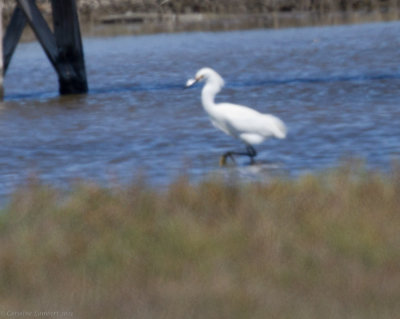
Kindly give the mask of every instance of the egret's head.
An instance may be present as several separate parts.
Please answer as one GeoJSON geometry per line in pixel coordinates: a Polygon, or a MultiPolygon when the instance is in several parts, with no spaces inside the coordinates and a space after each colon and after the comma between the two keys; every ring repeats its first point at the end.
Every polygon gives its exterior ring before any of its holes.
{"type": "Polygon", "coordinates": [[[224,84],[224,80],[222,78],[217,72],[210,68],[201,68],[196,74],[195,78],[193,79],[189,79],[186,84],[186,88],[193,86],[196,82],[204,81],[218,87],[218,88],[222,88],[224,84]]]}

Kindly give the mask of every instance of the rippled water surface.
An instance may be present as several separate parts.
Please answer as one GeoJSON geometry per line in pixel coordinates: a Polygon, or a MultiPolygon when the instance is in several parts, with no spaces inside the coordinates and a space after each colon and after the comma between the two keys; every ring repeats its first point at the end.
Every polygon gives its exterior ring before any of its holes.
{"type": "MultiPolygon", "coordinates": [[[[75,178],[82,178],[108,183],[112,181],[128,181],[140,172],[144,172],[151,182],[157,185],[166,185],[185,170],[194,181],[222,170],[218,166],[218,157],[226,150],[243,148],[240,143],[218,131],[210,124],[201,106],[200,95],[201,86],[188,90],[181,89],[187,79],[203,66],[214,67],[225,79],[227,84],[216,100],[244,104],[280,117],[288,126],[289,134],[286,140],[270,140],[258,146],[258,161],[269,163],[263,166],[263,171],[278,169],[291,176],[336,165],[341,158],[351,156],[364,158],[369,165],[384,168],[400,155],[400,22],[345,26],[275,30],[263,30],[217,33],[192,33],[106,38],[84,38],[84,46],[90,91],[88,95],[59,97],[57,78],[38,43],[20,44],[12,61],[5,80],[5,101],[0,102],[0,193],[4,196],[33,173],[52,184],[65,185],[75,178]]],[[[247,167],[244,159],[239,161],[239,170],[247,167]]],[[[257,168],[248,168],[249,174],[259,174],[257,168]]]]}

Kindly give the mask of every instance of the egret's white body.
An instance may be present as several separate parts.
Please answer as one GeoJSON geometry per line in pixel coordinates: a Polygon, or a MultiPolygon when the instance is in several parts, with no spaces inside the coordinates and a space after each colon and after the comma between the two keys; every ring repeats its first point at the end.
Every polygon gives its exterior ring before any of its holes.
{"type": "MultiPolygon", "coordinates": [[[[217,72],[210,68],[202,68],[196,74],[195,79],[187,80],[186,87],[190,87],[199,81],[204,80],[205,84],[202,90],[201,98],[202,104],[210,119],[213,125],[227,134],[239,139],[254,151],[254,155],[247,153],[244,155],[248,155],[252,158],[257,154],[251,145],[259,144],[269,137],[273,137],[281,139],[286,138],[286,128],[284,124],[278,117],[268,114],[264,114],[245,106],[229,103],[215,103],[214,98],[220,91],[224,84],[224,80],[217,72]]],[[[224,155],[232,157],[232,154],[239,154],[243,155],[243,153],[236,153],[230,152],[224,155]]]]}

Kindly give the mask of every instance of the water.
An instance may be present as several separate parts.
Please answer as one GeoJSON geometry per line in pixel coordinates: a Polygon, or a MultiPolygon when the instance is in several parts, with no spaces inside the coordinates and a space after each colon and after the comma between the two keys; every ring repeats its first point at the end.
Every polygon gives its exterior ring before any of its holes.
{"type": "Polygon", "coordinates": [[[202,66],[214,67],[226,79],[226,86],[217,99],[251,106],[261,111],[277,115],[288,125],[289,133],[287,140],[270,140],[257,147],[259,160],[269,164],[246,169],[246,159],[239,160],[239,173],[254,176],[277,171],[293,176],[337,165],[340,158],[352,156],[363,158],[373,167],[386,168],[400,154],[400,89],[400,22],[358,25],[293,29],[241,31],[218,33],[189,33],[107,38],[84,38],[84,46],[90,91],[88,95],[59,97],[57,78],[38,43],[20,44],[12,61],[5,82],[6,101],[0,102],[0,195],[8,194],[31,174],[39,175],[46,183],[65,186],[77,177],[104,183],[129,181],[138,174],[145,174],[154,185],[166,185],[185,171],[194,181],[227,170],[218,168],[218,158],[226,150],[241,150],[241,143],[218,131],[210,124],[200,104],[200,86],[190,90],[182,90],[184,83],[202,66]]]}

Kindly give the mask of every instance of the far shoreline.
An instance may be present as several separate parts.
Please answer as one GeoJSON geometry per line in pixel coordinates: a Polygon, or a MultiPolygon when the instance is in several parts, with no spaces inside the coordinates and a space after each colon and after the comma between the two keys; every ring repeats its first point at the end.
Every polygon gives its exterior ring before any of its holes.
{"type": "MultiPolygon", "coordinates": [[[[233,31],[257,29],[274,29],[342,25],[350,25],[367,23],[396,21],[400,20],[400,10],[377,11],[342,11],[321,13],[308,11],[294,12],[273,12],[269,14],[218,14],[204,13],[192,14],[164,14],[137,12],[137,13],[128,12],[124,14],[110,14],[89,17],[83,14],[80,15],[81,31],[83,37],[108,37],[130,35],[145,35],[163,33],[202,32],[210,32],[233,31]]],[[[35,36],[28,26],[24,31],[22,38],[23,42],[35,41],[35,36]]],[[[51,17],[45,17],[51,24],[51,17]]]]}
{"type": "Polygon", "coordinates": [[[189,32],[207,32],[232,31],[258,29],[276,29],[304,27],[361,24],[362,23],[384,22],[397,21],[400,19],[400,10],[395,9],[386,12],[376,11],[367,12],[363,11],[329,12],[325,13],[305,11],[293,12],[274,12],[267,14],[213,14],[209,13],[189,14],[162,14],[164,15],[141,13],[134,13],[130,12],[120,15],[105,15],[89,20],[89,23],[82,23],[81,26],[83,36],[91,36],[95,37],[129,35],[138,35],[164,33],[189,32]]]}

